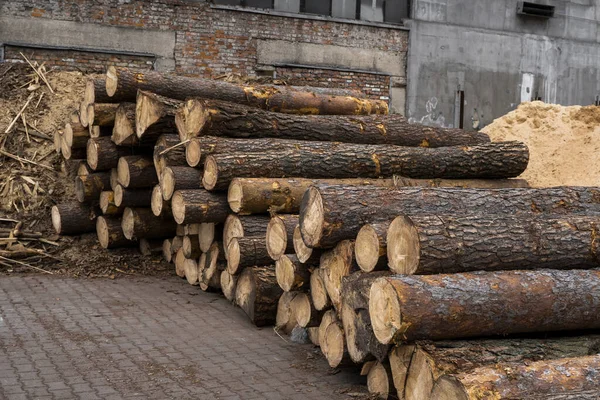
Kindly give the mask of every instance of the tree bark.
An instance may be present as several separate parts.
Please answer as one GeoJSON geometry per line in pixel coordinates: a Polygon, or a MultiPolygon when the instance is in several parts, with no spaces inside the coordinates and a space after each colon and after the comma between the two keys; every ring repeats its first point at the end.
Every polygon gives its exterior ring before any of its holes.
{"type": "Polygon", "coordinates": [[[51,210],[51,214],[52,224],[54,229],[58,235],[76,235],[95,231],[96,225],[95,220],[98,215],[98,213],[94,207],[78,202],[71,202],[54,205],[51,210]]]}
{"type": "Polygon", "coordinates": [[[556,214],[600,212],[600,191],[594,188],[574,187],[566,187],[519,189],[468,189],[446,188],[399,188],[391,190],[385,188],[336,186],[318,185],[308,190],[303,199],[299,218],[302,237],[307,245],[311,247],[330,248],[342,240],[353,239],[364,224],[386,220],[402,215],[420,215],[427,213],[442,215],[462,210],[467,214],[472,210],[485,210],[491,214],[514,214],[519,215],[544,212],[556,214]]]}
{"type": "Polygon", "coordinates": [[[65,129],[61,138],[65,143],[67,147],[75,148],[86,147],[89,136],[89,131],[85,128],[78,122],[71,121],[65,125],[65,129]]]}
{"type": "Polygon", "coordinates": [[[488,210],[481,210],[478,214],[467,216],[422,215],[397,217],[391,224],[387,236],[389,268],[397,274],[430,274],[464,272],[481,270],[490,271],[519,269],[524,270],[546,268],[556,269],[599,268],[597,237],[600,220],[598,216],[570,215],[561,216],[513,215],[507,214],[487,215],[488,210]]]}
{"type": "Polygon", "coordinates": [[[226,189],[234,177],[253,177],[259,172],[264,177],[302,176],[308,178],[369,178],[390,177],[398,175],[414,178],[486,178],[490,179],[515,177],[521,174],[527,166],[530,152],[525,144],[518,142],[499,142],[466,147],[416,148],[387,145],[360,145],[332,142],[321,142],[311,150],[305,149],[276,152],[233,154],[215,154],[207,157],[204,167],[203,185],[207,190],[226,189]]]}
{"type": "Polygon", "coordinates": [[[185,119],[187,129],[179,129],[183,135],[182,140],[201,135],[209,135],[239,138],[273,138],[320,141],[332,141],[369,144],[390,144],[414,147],[437,147],[480,144],[490,142],[489,136],[481,132],[433,127],[408,123],[404,117],[398,114],[386,115],[353,116],[345,115],[294,115],[270,112],[238,104],[216,101],[193,99],[184,104],[185,110],[180,110],[181,120],[185,119]]]}
{"type": "Polygon", "coordinates": [[[172,198],[171,204],[173,216],[176,222],[181,224],[212,222],[224,222],[229,214],[228,205],[225,194],[219,193],[212,193],[202,189],[194,190],[179,190],[175,192],[172,198]]]}
{"type": "Polygon", "coordinates": [[[398,176],[394,176],[394,187],[427,187],[470,188],[493,189],[526,188],[530,187],[527,181],[523,179],[414,179],[398,176]]]}
{"type": "Polygon", "coordinates": [[[228,215],[223,228],[223,239],[225,246],[228,246],[229,241],[233,238],[260,236],[266,236],[266,231],[270,218],[266,216],[246,216],[228,215]]]}
{"type": "Polygon", "coordinates": [[[267,227],[266,234],[266,249],[271,258],[276,261],[285,254],[292,254],[294,250],[293,243],[293,233],[295,228],[298,224],[298,215],[283,214],[272,217],[267,227]]]}
{"type": "Polygon", "coordinates": [[[123,214],[124,207],[120,207],[115,204],[114,195],[114,191],[102,191],[100,195],[99,205],[103,215],[114,216],[119,216],[123,214]]]}
{"type": "Polygon", "coordinates": [[[164,238],[175,234],[176,225],[172,220],[160,218],[153,215],[149,208],[131,208],[127,207],[123,213],[122,224],[123,232],[126,238],[130,240],[143,238],[150,239],[164,238]]]}
{"type": "Polygon", "coordinates": [[[237,281],[236,296],[236,302],[244,311],[256,326],[272,325],[275,321],[278,301],[283,292],[276,282],[274,266],[268,266],[264,267],[255,267],[245,268],[237,281]]]}
{"type": "Polygon", "coordinates": [[[142,255],[148,257],[155,255],[162,254],[163,240],[161,239],[150,239],[142,238],[139,242],[139,250],[142,255]]]}
{"type": "Polygon", "coordinates": [[[88,121],[88,125],[95,126],[101,126],[103,127],[107,126],[112,128],[115,123],[115,117],[116,111],[119,105],[112,103],[93,103],[88,105],[87,113],[88,121]]]}
{"type": "Polygon", "coordinates": [[[305,264],[300,263],[294,255],[282,255],[276,262],[276,276],[278,284],[283,290],[287,292],[295,290],[306,291],[309,289],[310,278],[315,265],[305,264]]]}
{"type": "Polygon", "coordinates": [[[367,273],[360,270],[342,278],[342,285],[341,289],[342,297],[342,303],[349,306],[351,309],[356,310],[363,309],[368,310],[369,306],[370,289],[372,285],[377,279],[392,275],[391,271],[379,271],[367,273]]]}
{"type": "Polygon", "coordinates": [[[163,170],[161,180],[160,178],[160,183],[164,200],[170,200],[173,194],[176,190],[197,189],[202,189],[202,171],[197,169],[185,166],[174,166],[172,167],[167,167],[163,170]]]}
{"type": "Polygon", "coordinates": [[[146,156],[137,155],[133,155],[119,158],[117,169],[118,173],[118,182],[126,188],[136,189],[139,188],[150,188],[159,183],[157,175],[154,167],[152,158],[146,156]]]}
{"type": "Polygon", "coordinates": [[[361,363],[374,358],[379,361],[383,361],[388,357],[389,345],[379,343],[373,332],[369,315],[368,310],[364,309],[353,309],[351,305],[342,302],[342,307],[340,315],[346,338],[346,343],[349,356],[354,363],[361,363]]]}
{"type": "Polygon", "coordinates": [[[182,103],[182,101],[172,99],[152,93],[140,90],[137,94],[136,99],[136,136],[147,141],[155,141],[163,134],[170,134],[176,132],[175,119],[175,114],[176,110],[182,103]]]}
{"type": "Polygon", "coordinates": [[[91,78],[87,80],[84,92],[84,100],[83,102],[86,106],[90,104],[98,103],[102,103],[119,102],[118,99],[112,98],[107,94],[106,87],[106,82],[104,77],[99,78],[91,78]]]}
{"type": "Polygon", "coordinates": [[[245,267],[268,265],[273,262],[266,249],[264,236],[245,236],[247,237],[232,238],[227,247],[227,270],[233,275],[240,274],[245,267]]]}
{"type": "Polygon", "coordinates": [[[127,239],[124,235],[121,226],[121,218],[112,218],[103,216],[99,216],[96,221],[96,229],[98,240],[101,246],[106,249],[110,249],[124,247],[132,247],[137,245],[138,242],[127,239]]]}
{"type": "Polygon", "coordinates": [[[152,211],[155,216],[172,216],[171,205],[170,201],[165,201],[163,198],[162,191],[159,185],[155,185],[152,191],[151,200],[151,207],[152,211]]]}
{"type": "Polygon", "coordinates": [[[295,298],[300,293],[296,292],[284,292],[279,299],[278,304],[276,316],[275,327],[279,331],[289,335],[292,331],[298,324],[295,313],[292,307],[292,303],[295,298]]]}
{"type": "Polygon", "coordinates": [[[146,90],[167,97],[183,100],[194,97],[222,100],[240,104],[245,104],[277,112],[301,114],[348,114],[352,115],[387,114],[388,110],[387,104],[383,101],[360,99],[349,97],[325,95],[311,92],[302,92],[283,87],[269,86],[241,86],[222,81],[163,74],[155,71],[134,72],[124,68],[108,67],[106,83],[106,92],[122,101],[133,101],[138,90],[146,90]]]}
{"type": "Polygon", "coordinates": [[[186,166],[185,147],[181,145],[179,147],[180,142],[178,136],[174,134],[166,134],[159,137],[154,147],[153,160],[159,181],[162,177],[162,174],[165,168],[169,166],[171,167],[186,166]]]}
{"type": "Polygon", "coordinates": [[[201,251],[199,245],[198,235],[187,235],[183,237],[183,242],[182,247],[184,251],[184,255],[186,258],[197,259],[199,258],[202,252],[201,251]]]}
{"type": "Polygon", "coordinates": [[[294,251],[296,256],[301,263],[312,264],[318,264],[323,253],[320,249],[314,249],[307,246],[304,242],[301,235],[300,226],[298,225],[294,228],[293,241],[294,251]]]}
{"type": "Polygon", "coordinates": [[[136,107],[135,103],[120,103],[115,112],[114,126],[111,138],[117,145],[125,146],[138,145],[139,141],[136,135],[135,124],[135,109],[136,107]]]}
{"type": "Polygon", "coordinates": [[[114,200],[115,204],[119,207],[151,207],[152,190],[146,189],[126,189],[119,185],[114,189],[114,200]]]}
{"type": "Polygon", "coordinates": [[[220,281],[221,289],[226,299],[233,303],[235,302],[235,296],[238,276],[231,275],[226,269],[221,272],[221,276],[220,281]]]}
{"type": "Polygon", "coordinates": [[[108,189],[110,184],[110,174],[106,172],[102,172],[98,173],[94,173],[86,176],[77,176],[75,179],[75,192],[77,200],[82,203],[87,202],[92,202],[97,203],[101,192],[108,189]]]}
{"type": "Polygon", "coordinates": [[[132,148],[128,147],[117,146],[111,139],[110,137],[102,137],[98,138],[90,138],[87,143],[87,160],[88,164],[93,170],[98,171],[110,170],[112,168],[117,168],[120,157],[131,155],[133,152],[132,148]]]}
{"type": "Polygon", "coordinates": [[[228,193],[228,201],[233,212],[241,214],[264,214],[272,212],[293,214],[299,212],[302,197],[307,189],[311,186],[324,183],[332,184],[368,186],[394,187],[394,179],[376,179],[372,180],[362,179],[354,179],[328,180],[297,178],[234,178],[229,186],[228,193]]]}
{"type": "Polygon", "coordinates": [[[535,271],[516,271],[488,272],[417,276],[394,276],[378,280],[371,286],[369,309],[374,332],[380,342],[385,343],[423,339],[437,340],[464,337],[502,335],[518,333],[595,329],[600,328],[600,322],[595,316],[600,310],[600,270],[539,270],[535,271]]]}
{"type": "Polygon", "coordinates": [[[355,258],[358,265],[363,272],[370,272],[378,270],[384,270],[388,269],[387,249],[387,233],[392,220],[388,220],[366,224],[360,229],[356,237],[355,246],[355,258]]]}

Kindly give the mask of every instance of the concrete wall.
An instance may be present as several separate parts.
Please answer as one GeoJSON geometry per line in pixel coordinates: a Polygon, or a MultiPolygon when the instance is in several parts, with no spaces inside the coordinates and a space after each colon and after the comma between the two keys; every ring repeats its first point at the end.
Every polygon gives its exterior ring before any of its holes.
{"type": "Polygon", "coordinates": [[[477,1],[457,0],[415,0],[411,25],[408,71],[407,113],[411,120],[437,125],[458,126],[457,91],[464,90],[465,102],[463,123],[465,128],[482,127],[514,108],[522,101],[540,98],[548,103],[592,105],[600,91],[600,46],[599,42],[600,0],[548,1],[556,7],[556,17],[547,20],[516,15],[516,0],[481,0],[477,1]]]}

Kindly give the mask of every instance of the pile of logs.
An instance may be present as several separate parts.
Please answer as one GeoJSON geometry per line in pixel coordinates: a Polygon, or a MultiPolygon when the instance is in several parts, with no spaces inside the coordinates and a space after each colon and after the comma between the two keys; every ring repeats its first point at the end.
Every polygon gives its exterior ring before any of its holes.
{"type": "Polygon", "coordinates": [[[110,67],[105,78],[89,80],[80,108],[55,137],[56,150],[64,155],[66,168],[74,176],[77,201],[55,206],[51,216],[58,234],[79,234],[95,230],[103,248],[138,246],[145,255],[161,252],[180,277],[204,291],[219,292],[242,309],[256,326],[275,325],[279,331],[317,344],[332,368],[361,364],[370,391],[382,398],[425,399],[574,398],[595,398],[600,388],[600,337],[579,331],[600,328],[600,280],[597,237],[600,220],[600,190],[593,188],[531,188],[518,177],[528,165],[528,148],[521,142],[493,142],[483,133],[410,124],[400,115],[388,115],[386,102],[371,100],[354,91],[271,86],[245,87],[230,83],[110,67]]]}

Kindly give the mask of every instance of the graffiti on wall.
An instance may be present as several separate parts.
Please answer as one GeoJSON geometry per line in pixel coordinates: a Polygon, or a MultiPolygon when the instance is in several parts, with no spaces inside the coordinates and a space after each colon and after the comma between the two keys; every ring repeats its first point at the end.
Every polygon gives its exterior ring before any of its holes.
{"type": "Polygon", "coordinates": [[[429,126],[435,126],[449,128],[453,128],[452,124],[446,125],[445,117],[443,116],[442,112],[437,110],[438,100],[436,97],[432,97],[426,102],[425,107],[427,114],[420,118],[410,117],[408,118],[409,123],[417,123],[429,126]]]}

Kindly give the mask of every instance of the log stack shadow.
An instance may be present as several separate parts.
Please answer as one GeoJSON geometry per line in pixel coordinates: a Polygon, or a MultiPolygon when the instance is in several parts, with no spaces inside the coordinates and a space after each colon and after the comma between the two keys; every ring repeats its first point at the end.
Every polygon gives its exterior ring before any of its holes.
{"type": "Polygon", "coordinates": [[[219,292],[242,309],[256,326],[274,325],[280,333],[305,338],[320,348],[331,368],[361,364],[369,391],[380,398],[416,399],[594,398],[600,390],[600,337],[593,332],[600,328],[600,273],[598,269],[597,237],[600,220],[600,189],[588,187],[531,188],[517,177],[528,167],[528,148],[521,142],[493,142],[483,133],[410,124],[400,115],[387,115],[387,104],[351,91],[270,86],[242,86],[225,82],[110,67],[105,78],[89,80],[79,111],[75,111],[53,140],[74,180],[77,200],[53,207],[52,220],[58,234],[73,235],[96,231],[102,248],[139,246],[142,255],[162,254],[178,276],[204,291],[219,292]]]}

